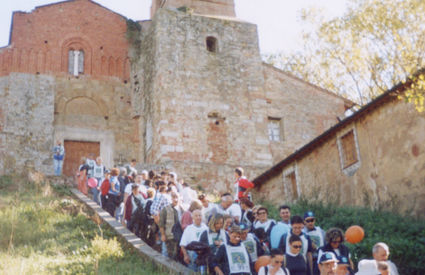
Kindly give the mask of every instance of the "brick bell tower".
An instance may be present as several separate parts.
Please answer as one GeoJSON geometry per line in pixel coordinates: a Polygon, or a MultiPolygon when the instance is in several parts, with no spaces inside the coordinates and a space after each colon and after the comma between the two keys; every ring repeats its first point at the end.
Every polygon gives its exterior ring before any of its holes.
{"type": "Polygon", "coordinates": [[[223,16],[232,17],[236,17],[234,0],[152,0],[151,13],[151,19],[159,8],[167,7],[172,8],[177,8],[185,6],[191,9],[193,9],[194,13],[202,15],[223,16]]]}

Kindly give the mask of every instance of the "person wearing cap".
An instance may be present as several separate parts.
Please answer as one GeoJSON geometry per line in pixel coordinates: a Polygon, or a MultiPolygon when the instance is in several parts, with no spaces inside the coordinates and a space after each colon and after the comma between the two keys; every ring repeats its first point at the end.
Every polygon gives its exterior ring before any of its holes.
{"type": "Polygon", "coordinates": [[[330,252],[335,254],[335,256],[343,256],[347,258],[350,263],[349,271],[352,272],[353,268],[353,264],[351,260],[351,255],[349,251],[349,248],[343,244],[344,240],[344,235],[343,231],[339,228],[331,228],[326,232],[325,237],[325,245],[319,248],[318,251],[318,259],[326,252],[330,252]]]}
{"type": "Polygon", "coordinates": [[[338,256],[337,259],[338,259],[338,263],[336,273],[336,275],[349,275],[351,274],[349,270],[350,263],[349,262],[348,258],[343,256],[338,256]]]}
{"type": "Polygon", "coordinates": [[[320,275],[336,275],[337,265],[338,261],[334,253],[328,252],[326,252],[322,254],[319,259],[319,265],[320,275]]]}
{"type": "Polygon", "coordinates": [[[245,247],[251,258],[251,260],[255,263],[259,257],[265,254],[265,252],[261,245],[261,244],[258,238],[252,233],[250,233],[250,229],[252,228],[246,224],[242,223],[241,225],[240,223],[241,235],[241,241],[245,247]]]}
{"type": "Polygon", "coordinates": [[[231,274],[236,275],[249,275],[253,273],[254,267],[250,257],[245,247],[241,242],[241,231],[239,226],[233,225],[229,231],[229,238],[228,242],[226,242],[218,249],[217,254],[213,257],[211,265],[212,269],[216,272],[217,275],[231,274]]]}
{"type": "Polygon", "coordinates": [[[313,250],[312,254],[313,262],[313,273],[314,275],[318,275],[319,271],[317,265],[318,255],[318,251],[317,253],[318,248],[324,246],[325,233],[319,226],[315,226],[315,223],[316,219],[314,213],[311,211],[307,211],[304,215],[304,224],[303,233],[309,236],[312,241],[312,246],[313,250]]]}

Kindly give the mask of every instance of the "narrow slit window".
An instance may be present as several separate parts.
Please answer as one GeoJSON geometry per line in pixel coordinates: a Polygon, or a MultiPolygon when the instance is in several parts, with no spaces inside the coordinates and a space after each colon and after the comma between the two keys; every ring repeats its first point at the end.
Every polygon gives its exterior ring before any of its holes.
{"type": "Polygon", "coordinates": [[[84,73],[84,51],[82,50],[76,50],[70,49],[68,53],[68,73],[77,76],[84,73]]]}
{"type": "Polygon", "coordinates": [[[348,132],[348,133],[341,137],[342,152],[343,160],[343,167],[346,168],[357,162],[358,162],[358,158],[357,153],[355,142],[355,138],[353,130],[352,130],[348,132]]]}
{"type": "Polygon", "coordinates": [[[284,176],[284,182],[287,186],[287,189],[291,195],[293,200],[294,200],[298,199],[299,195],[298,192],[296,175],[295,171],[292,172],[284,176]]]}
{"type": "Polygon", "coordinates": [[[268,130],[269,140],[272,141],[280,141],[282,140],[281,135],[282,135],[281,130],[281,119],[279,118],[275,118],[269,117],[268,120],[268,130]]]}

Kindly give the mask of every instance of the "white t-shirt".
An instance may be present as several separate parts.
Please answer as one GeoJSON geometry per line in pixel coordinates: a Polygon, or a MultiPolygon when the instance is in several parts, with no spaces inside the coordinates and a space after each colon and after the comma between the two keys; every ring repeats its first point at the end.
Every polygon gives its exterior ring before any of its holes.
{"type": "MultiPolygon", "coordinates": [[[[262,266],[259,270],[258,275],[266,275],[270,274],[270,270],[274,269],[273,268],[273,266],[269,265],[267,265],[268,269],[268,274],[265,273],[265,266],[262,266]]],[[[276,275],[285,275],[285,273],[282,269],[285,267],[281,267],[275,274],[276,275]]],[[[287,275],[290,275],[289,269],[285,268],[286,272],[287,275]]]]}
{"type": "Polygon", "coordinates": [[[233,203],[230,207],[226,209],[226,210],[230,216],[234,217],[232,218],[238,218],[236,219],[240,222],[241,220],[242,212],[240,207],[239,204],[233,203]]]}
{"type": "Polygon", "coordinates": [[[263,228],[266,233],[272,225],[276,224],[276,222],[274,220],[270,219],[269,218],[266,222],[262,223],[262,222],[258,220],[254,223],[254,227],[255,229],[259,228],[263,228]]]}
{"type": "Polygon", "coordinates": [[[208,230],[208,227],[203,223],[201,223],[201,225],[199,227],[194,224],[187,226],[183,233],[181,240],[179,245],[184,247],[186,246],[193,241],[199,241],[201,234],[206,230],[208,230]]]}
{"type": "MultiPolygon", "coordinates": [[[[124,193],[125,193],[129,195],[131,195],[132,191],[132,189],[133,183],[130,183],[125,186],[124,193]]],[[[146,196],[147,192],[146,186],[145,186],[141,184],[139,184],[139,193],[144,193],[146,196]]]]}
{"type": "Polygon", "coordinates": [[[202,210],[202,212],[203,222],[207,223],[208,222],[208,218],[214,213],[216,212],[216,207],[218,206],[214,203],[209,202],[208,206],[207,208],[203,207],[202,210]]]}

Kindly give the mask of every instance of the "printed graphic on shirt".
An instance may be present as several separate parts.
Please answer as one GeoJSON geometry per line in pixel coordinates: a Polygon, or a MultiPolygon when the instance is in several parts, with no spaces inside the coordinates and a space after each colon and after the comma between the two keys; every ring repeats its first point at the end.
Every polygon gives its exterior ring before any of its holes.
{"type": "Polygon", "coordinates": [[[246,264],[247,260],[246,258],[245,260],[245,255],[243,253],[239,252],[232,252],[232,254],[231,255],[233,264],[237,265],[239,269],[240,268],[241,268],[246,264]]]}
{"type": "Polygon", "coordinates": [[[248,242],[244,242],[245,247],[248,253],[250,254],[254,252],[255,252],[255,243],[252,241],[246,241],[248,242]]]}
{"type": "Polygon", "coordinates": [[[320,243],[320,237],[316,235],[310,235],[309,234],[310,238],[317,248],[321,246],[320,243]]]}

